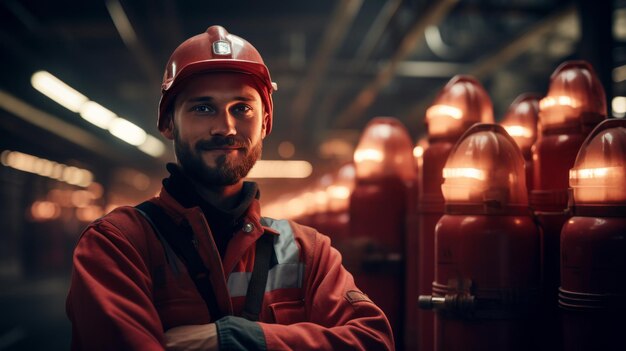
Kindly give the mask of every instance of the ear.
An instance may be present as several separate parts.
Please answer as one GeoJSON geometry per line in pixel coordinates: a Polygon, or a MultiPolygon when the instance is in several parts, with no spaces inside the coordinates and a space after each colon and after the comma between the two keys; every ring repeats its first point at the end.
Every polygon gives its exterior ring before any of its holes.
{"type": "Polygon", "coordinates": [[[166,138],[170,140],[174,140],[175,133],[174,132],[174,117],[172,112],[168,110],[167,114],[168,118],[168,122],[166,128],[160,131],[162,135],[166,138]]]}
{"type": "Polygon", "coordinates": [[[267,128],[269,124],[270,118],[270,117],[269,113],[265,112],[264,111],[264,115],[262,125],[262,139],[264,139],[267,135],[267,128]]]}

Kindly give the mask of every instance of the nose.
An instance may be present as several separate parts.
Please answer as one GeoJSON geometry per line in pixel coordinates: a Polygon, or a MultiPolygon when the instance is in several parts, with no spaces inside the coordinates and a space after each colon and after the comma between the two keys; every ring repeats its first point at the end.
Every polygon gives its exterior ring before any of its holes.
{"type": "Polygon", "coordinates": [[[214,123],[211,130],[211,135],[228,136],[232,136],[237,134],[236,129],[236,120],[234,116],[227,110],[222,110],[216,117],[215,115],[214,123]]]}

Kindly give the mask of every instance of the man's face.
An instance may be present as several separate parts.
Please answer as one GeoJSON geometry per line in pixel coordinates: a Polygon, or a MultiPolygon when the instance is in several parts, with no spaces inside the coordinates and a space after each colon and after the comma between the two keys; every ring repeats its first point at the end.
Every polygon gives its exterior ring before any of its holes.
{"type": "Polygon", "coordinates": [[[202,184],[217,186],[234,185],[246,176],[261,154],[262,140],[265,136],[268,115],[264,110],[261,97],[250,81],[251,77],[244,74],[223,72],[225,73],[210,73],[193,77],[188,80],[184,88],[176,97],[170,126],[162,133],[167,137],[174,140],[175,152],[179,163],[187,174],[202,184]]]}

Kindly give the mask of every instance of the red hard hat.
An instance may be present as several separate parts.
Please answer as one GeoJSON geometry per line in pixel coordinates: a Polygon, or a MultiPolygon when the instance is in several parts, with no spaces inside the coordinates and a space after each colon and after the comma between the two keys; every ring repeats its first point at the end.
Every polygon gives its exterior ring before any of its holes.
{"type": "Polygon", "coordinates": [[[168,125],[170,116],[166,112],[174,100],[175,95],[179,92],[185,79],[197,74],[214,71],[229,71],[249,74],[255,77],[260,83],[257,89],[263,101],[264,106],[269,115],[269,120],[266,129],[268,135],[271,130],[273,111],[272,92],[278,89],[276,83],[272,82],[269,71],[258,51],[247,41],[235,35],[228,33],[225,28],[215,25],[209,27],[205,32],[188,39],[175,49],[167,64],[161,88],[162,93],[160,101],[157,125],[159,130],[163,131],[168,125]]]}

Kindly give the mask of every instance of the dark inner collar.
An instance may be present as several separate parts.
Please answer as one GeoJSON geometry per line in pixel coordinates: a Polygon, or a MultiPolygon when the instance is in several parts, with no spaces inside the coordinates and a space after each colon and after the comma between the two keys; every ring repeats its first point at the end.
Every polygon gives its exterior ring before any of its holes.
{"type": "Polygon", "coordinates": [[[237,204],[233,209],[223,209],[215,206],[202,198],[197,192],[193,184],[180,168],[179,166],[173,163],[168,163],[166,167],[171,175],[163,180],[163,185],[167,192],[175,198],[183,207],[188,208],[199,206],[203,211],[210,225],[220,224],[223,225],[229,224],[233,226],[237,225],[242,216],[244,215],[254,199],[259,199],[258,185],[254,182],[244,182],[237,204]]]}

